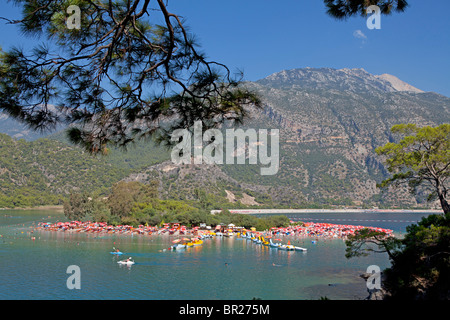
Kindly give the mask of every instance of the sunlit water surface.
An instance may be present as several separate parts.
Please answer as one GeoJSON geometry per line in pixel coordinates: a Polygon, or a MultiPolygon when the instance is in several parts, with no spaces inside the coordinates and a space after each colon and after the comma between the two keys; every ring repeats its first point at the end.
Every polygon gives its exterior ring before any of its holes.
{"type": "MultiPolygon", "coordinates": [[[[308,248],[307,253],[282,251],[260,245],[235,237],[205,240],[203,245],[178,252],[166,251],[174,238],[169,236],[128,236],[38,231],[33,228],[38,222],[54,222],[66,219],[61,214],[50,211],[1,210],[0,218],[0,299],[128,299],[199,300],[250,299],[254,298],[283,300],[302,299],[319,299],[326,296],[331,299],[364,299],[367,295],[367,289],[360,275],[371,265],[377,265],[382,269],[390,265],[386,254],[378,254],[349,260],[345,258],[345,243],[341,239],[331,240],[320,239],[314,244],[310,238],[283,237],[283,242],[290,240],[292,244],[308,248]],[[72,275],[67,273],[67,268],[72,265],[79,266],[81,274],[81,289],[68,290],[67,279],[72,275]],[[136,265],[125,267],[117,264],[118,258],[109,253],[114,245],[136,261],[136,265]]],[[[398,235],[405,231],[405,227],[426,215],[422,213],[354,213],[312,214],[289,214],[290,219],[296,220],[374,226],[393,229],[398,235]]]]}

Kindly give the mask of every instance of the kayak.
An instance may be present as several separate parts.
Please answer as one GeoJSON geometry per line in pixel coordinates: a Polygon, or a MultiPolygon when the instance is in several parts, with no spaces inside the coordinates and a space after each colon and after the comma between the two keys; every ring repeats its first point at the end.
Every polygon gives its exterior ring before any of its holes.
{"type": "Polygon", "coordinates": [[[124,253],[122,252],[109,252],[112,254],[121,255],[124,253]]]}
{"type": "Polygon", "coordinates": [[[305,248],[294,246],[296,247],[294,247],[296,251],[303,251],[304,252],[308,250],[305,248]]]}
{"type": "Polygon", "coordinates": [[[116,263],[123,265],[132,265],[136,263],[133,261],[127,261],[123,260],[125,261],[119,261],[116,263]]]}

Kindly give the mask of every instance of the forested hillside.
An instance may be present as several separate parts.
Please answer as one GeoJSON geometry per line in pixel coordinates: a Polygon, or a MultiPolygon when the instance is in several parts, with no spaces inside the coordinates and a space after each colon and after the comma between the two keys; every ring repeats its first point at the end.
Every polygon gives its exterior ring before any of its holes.
{"type": "Polygon", "coordinates": [[[42,139],[32,142],[28,142],[24,140],[16,140],[4,134],[0,134],[0,207],[31,206],[49,204],[61,204],[62,199],[71,191],[81,192],[86,191],[91,192],[111,185],[123,177],[124,172],[108,163],[105,158],[89,156],[79,149],[54,140],[42,139]]]}
{"type": "Polygon", "coordinates": [[[101,194],[105,194],[113,184],[124,178],[136,170],[167,158],[167,153],[162,149],[151,148],[151,144],[143,143],[135,147],[131,146],[129,152],[123,152],[119,150],[111,150],[108,156],[93,156],[76,147],[54,139],[39,139],[35,141],[16,140],[5,134],[0,134],[0,207],[21,207],[54,204],[62,204],[63,199],[71,192],[83,192],[101,194]]]}

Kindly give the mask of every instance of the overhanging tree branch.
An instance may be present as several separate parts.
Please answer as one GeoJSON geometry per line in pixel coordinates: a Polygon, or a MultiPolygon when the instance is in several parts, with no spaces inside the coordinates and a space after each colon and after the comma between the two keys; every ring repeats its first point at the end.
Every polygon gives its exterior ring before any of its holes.
{"type": "Polygon", "coordinates": [[[176,129],[191,127],[196,120],[205,121],[204,130],[221,125],[227,120],[241,122],[247,113],[246,108],[262,106],[259,97],[242,86],[242,76],[232,77],[229,69],[224,65],[214,61],[207,61],[198,49],[178,15],[169,12],[165,1],[157,0],[153,9],[150,0],[102,0],[78,1],[82,13],[80,30],[66,28],[66,11],[68,4],[63,1],[35,1],[15,0],[17,4],[25,6],[24,19],[12,21],[30,34],[38,33],[53,44],[54,52],[47,48],[27,54],[17,49],[2,53],[0,61],[2,71],[0,75],[0,108],[34,128],[47,128],[64,118],[70,126],[69,138],[94,153],[103,151],[108,144],[124,146],[138,138],[160,134],[165,142],[170,137],[166,134],[176,129]],[[162,15],[164,24],[157,24],[145,18],[151,9],[162,15]]]}

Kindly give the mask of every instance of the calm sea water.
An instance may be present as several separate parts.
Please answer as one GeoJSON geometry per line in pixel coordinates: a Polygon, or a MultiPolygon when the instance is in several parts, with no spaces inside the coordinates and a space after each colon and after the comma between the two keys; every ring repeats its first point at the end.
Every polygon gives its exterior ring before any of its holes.
{"type": "MultiPolygon", "coordinates": [[[[280,251],[237,238],[217,238],[205,241],[202,246],[178,252],[162,251],[170,246],[173,238],[166,236],[132,236],[73,234],[56,232],[34,231],[33,226],[39,222],[64,220],[63,215],[50,211],[0,211],[0,299],[102,299],[201,300],[250,299],[254,298],[282,300],[303,299],[316,300],[324,296],[333,299],[364,299],[367,295],[365,284],[359,276],[370,265],[378,265],[381,269],[390,266],[386,254],[376,254],[366,257],[348,260],[344,257],[346,244],[341,240],[320,240],[314,244],[308,239],[283,238],[285,243],[289,239],[291,243],[308,249],[307,253],[280,251]],[[70,274],[66,272],[69,265],[79,265],[81,273],[81,289],[68,290],[66,283],[70,274]],[[130,267],[122,267],[117,264],[118,259],[109,253],[114,246],[134,258],[136,264],[130,267]]],[[[392,229],[398,233],[404,232],[406,226],[426,215],[422,213],[382,213],[346,214],[342,213],[324,214],[289,214],[295,220],[375,226],[392,229]]]]}

